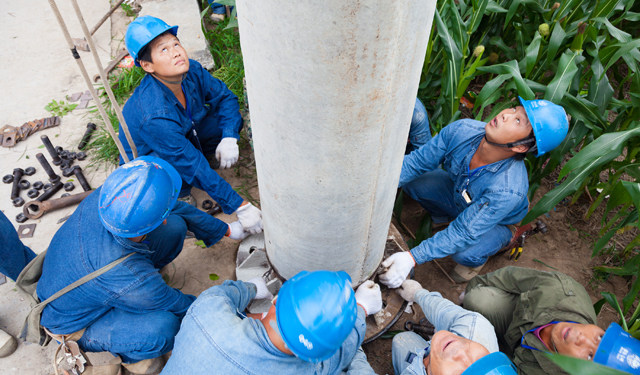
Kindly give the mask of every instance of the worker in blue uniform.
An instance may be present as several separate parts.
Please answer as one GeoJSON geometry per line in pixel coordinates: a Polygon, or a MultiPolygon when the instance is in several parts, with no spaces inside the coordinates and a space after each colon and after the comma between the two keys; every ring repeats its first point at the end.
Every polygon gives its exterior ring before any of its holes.
{"type": "MultiPolygon", "coordinates": [[[[373,315],[382,309],[382,297],[379,285],[370,280],[360,285],[354,294],[349,275],[343,271],[335,272],[321,270],[312,272],[302,271],[284,283],[274,304],[264,314],[248,314],[242,313],[253,299],[272,298],[262,278],[251,279],[247,281],[225,281],[222,285],[212,287],[201,294],[188,311],[176,339],[172,355],[161,375],[200,375],[211,374],[213,368],[217,374],[302,375],[306,374],[331,375],[345,371],[349,374],[359,374],[358,369],[350,365],[365,336],[367,315],[373,315]]],[[[357,367],[368,364],[356,362],[357,367]]]]}
{"type": "Polygon", "coordinates": [[[238,222],[227,224],[177,199],[182,181],[176,169],[158,157],[143,156],[119,167],[108,177],[103,185],[86,198],[53,237],[44,261],[42,274],[37,287],[37,295],[42,302],[70,284],[114,261],[129,256],[122,262],[102,275],[70,291],[49,303],[42,312],[41,323],[59,342],[64,335],[65,340],[77,341],[81,349],[90,352],[108,351],[122,358],[125,367],[133,374],[146,374],[157,373],[164,363],[161,356],[171,350],[182,319],[195,298],[167,285],[159,271],[179,255],[183,247],[186,231],[190,230],[208,246],[215,244],[225,235],[233,239],[243,239],[246,233],[238,222]]]}
{"type": "MultiPolygon", "coordinates": [[[[125,45],[137,65],[148,72],[125,105],[123,113],[139,155],[151,155],[160,157],[173,166],[184,181],[178,198],[195,206],[196,202],[190,192],[192,185],[208,193],[221,207],[225,213],[230,214],[236,211],[244,212],[241,222],[245,229],[251,233],[259,233],[262,229],[261,211],[241,198],[224,179],[217,174],[210,165],[219,162],[221,168],[229,168],[238,161],[239,153],[238,142],[242,121],[237,98],[222,81],[215,78],[197,62],[189,59],[177,36],[177,26],[170,26],[160,19],[150,16],[142,16],[129,24],[125,37],[125,45]]],[[[129,157],[133,157],[122,126],[118,135],[129,157]]]]}
{"type": "Polygon", "coordinates": [[[395,253],[382,264],[390,269],[380,277],[381,282],[391,287],[399,287],[414,265],[450,255],[458,263],[450,275],[458,282],[465,282],[476,276],[489,257],[497,252],[510,241],[512,234],[508,226],[520,222],[528,211],[528,176],[523,160],[527,152],[535,152],[540,156],[554,149],[564,140],[568,131],[568,121],[564,108],[544,100],[525,100],[520,98],[521,105],[503,110],[487,123],[468,119],[459,120],[443,128],[441,132],[423,146],[404,157],[399,183],[399,187],[429,212],[435,225],[451,222],[447,228],[437,233],[408,252],[395,253]]]}
{"type": "MultiPolygon", "coordinates": [[[[14,280],[16,280],[23,268],[32,260],[36,257],[35,253],[21,242],[12,224],[7,218],[1,210],[0,212],[0,273],[14,280]]],[[[14,352],[17,347],[17,342],[15,338],[4,331],[0,329],[0,358],[6,357],[14,352]]]]}

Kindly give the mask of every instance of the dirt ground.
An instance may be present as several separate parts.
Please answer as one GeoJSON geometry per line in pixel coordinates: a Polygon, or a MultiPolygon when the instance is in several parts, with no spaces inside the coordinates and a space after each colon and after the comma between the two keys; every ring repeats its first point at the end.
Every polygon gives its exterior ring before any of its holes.
{"type": "MultiPolygon", "coordinates": [[[[594,303],[599,300],[601,291],[614,291],[619,295],[630,287],[622,277],[612,276],[605,280],[594,278],[593,266],[601,265],[606,262],[606,256],[591,258],[591,243],[597,238],[592,223],[600,219],[595,217],[588,222],[573,220],[572,212],[580,205],[589,205],[580,201],[575,206],[558,205],[555,210],[540,218],[550,228],[546,234],[537,234],[526,243],[521,257],[517,262],[508,260],[507,253],[489,260],[482,272],[489,272],[510,265],[550,271],[552,267],[572,277],[583,285],[590,294],[594,303]]],[[[197,295],[211,286],[221,284],[225,279],[235,279],[235,264],[238,242],[226,239],[207,249],[195,245],[196,239],[186,239],[183,253],[172,263],[161,271],[170,285],[190,294],[197,295]],[[216,274],[220,279],[211,280],[209,274],[216,274]]],[[[259,205],[259,199],[253,154],[247,141],[241,143],[241,161],[233,169],[218,171],[244,198],[251,197],[259,205]]],[[[415,267],[415,277],[426,289],[439,292],[446,298],[456,302],[465,285],[454,285],[432,261],[415,267]]],[[[378,339],[363,346],[374,371],[379,374],[394,374],[391,359],[391,339],[378,339]]],[[[402,220],[414,234],[425,211],[414,201],[406,196],[402,220]]],[[[417,305],[412,314],[405,313],[389,330],[403,330],[406,320],[419,321],[424,315],[417,305]]],[[[611,321],[617,321],[617,314],[605,304],[598,318],[598,325],[605,329],[611,321]]],[[[449,257],[438,261],[445,271],[448,272],[456,265],[449,257]]],[[[537,192],[535,202],[554,184],[550,181],[537,192]]],[[[194,194],[200,203],[207,198],[206,193],[194,189],[194,194]]],[[[235,217],[222,214],[217,217],[226,222],[234,221],[235,217]]]]}

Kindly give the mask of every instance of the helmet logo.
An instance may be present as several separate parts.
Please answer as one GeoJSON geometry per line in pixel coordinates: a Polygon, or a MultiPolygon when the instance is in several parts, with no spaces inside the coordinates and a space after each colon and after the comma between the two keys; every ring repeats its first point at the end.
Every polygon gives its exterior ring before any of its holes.
{"type": "Polygon", "coordinates": [[[632,354],[627,357],[627,363],[634,369],[638,369],[640,366],[640,357],[634,354],[632,354]]]}
{"type": "Polygon", "coordinates": [[[299,337],[299,342],[303,344],[308,350],[312,350],[313,349],[313,345],[310,341],[305,338],[303,334],[300,334],[299,337]]]}

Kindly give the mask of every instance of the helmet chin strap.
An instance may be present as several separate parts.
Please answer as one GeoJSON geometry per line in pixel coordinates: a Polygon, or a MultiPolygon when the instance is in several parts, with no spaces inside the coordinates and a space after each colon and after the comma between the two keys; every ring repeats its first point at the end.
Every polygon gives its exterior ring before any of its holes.
{"type": "Polygon", "coordinates": [[[163,79],[159,77],[154,73],[151,73],[152,76],[157,79],[166,84],[181,84],[181,83],[184,79],[184,74],[182,75],[181,76],[180,80],[176,81],[171,81],[163,79]]]}
{"type": "Polygon", "coordinates": [[[489,141],[485,133],[484,140],[489,144],[497,147],[508,148],[512,148],[521,145],[523,145],[535,143],[535,139],[534,137],[530,137],[514,142],[512,142],[504,144],[497,143],[489,141]]]}

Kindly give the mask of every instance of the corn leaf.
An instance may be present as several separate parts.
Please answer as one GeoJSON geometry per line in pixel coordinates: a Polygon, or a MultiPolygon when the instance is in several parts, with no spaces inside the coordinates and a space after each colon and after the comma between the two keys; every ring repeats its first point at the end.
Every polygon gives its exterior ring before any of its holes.
{"type": "Polygon", "coordinates": [[[485,84],[484,86],[476,98],[476,103],[480,103],[484,104],[491,95],[498,90],[503,83],[508,79],[512,77],[511,74],[500,74],[485,84]]]}
{"type": "Polygon", "coordinates": [[[626,204],[633,201],[629,193],[625,188],[621,181],[618,181],[613,188],[606,206],[606,213],[611,211],[618,206],[626,204]]]}
{"type": "Polygon", "coordinates": [[[640,206],[640,183],[636,182],[625,181],[621,181],[622,185],[626,190],[629,195],[630,198],[635,206],[638,207],[640,206]]]}
{"type": "Polygon", "coordinates": [[[230,6],[235,6],[236,4],[236,0],[216,0],[213,2],[220,4],[230,6]]]}
{"type": "MultiPolygon", "coordinates": [[[[629,54],[633,50],[637,50],[640,46],[640,38],[626,43],[620,43],[613,45],[615,52],[609,59],[607,54],[603,57],[601,54],[600,58],[602,63],[606,63],[605,72],[623,56],[629,54]]],[[[603,51],[608,49],[606,47],[603,51]]]]}
{"type": "Polygon", "coordinates": [[[616,7],[621,0],[600,0],[594,11],[590,14],[590,19],[593,19],[601,17],[607,17],[616,7]]]}
{"type": "MultiPolygon", "coordinates": [[[[604,69],[597,55],[593,60],[591,67],[593,72],[593,76],[590,82],[588,95],[587,96],[587,100],[595,104],[597,107],[599,113],[604,113],[612,98],[614,93],[613,89],[609,82],[609,78],[604,74],[604,69]],[[598,79],[598,77],[602,77],[602,79],[598,79]]],[[[601,124],[604,128],[606,124],[602,123],[601,124]]]]}
{"type": "Polygon", "coordinates": [[[640,292],[640,267],[638,267],[638,271],[636,274],[636,278],[632,285],[631,289],[628,292],[623,299],[623,310],[624,314],[623,317],[627,314],[637,297],[640,292]]]}
{"type": "Polygon", "coordinates": [[[597,17],[592,19],[594,21],[603,23],[606,27],[610,35],[614,38],[620,42],[630,42],[632,39],[631,35],[615,27],[607,18],[603,17],[597,17]]]}
{"type": "Polygon", "coordinates": [[[496,2],[492,0],[490,0],[488,4],[486,9],[487,13],[493,14],[494,13],[506,13],[509,11],[508,10],[502,7],[496,2]]]}
{"type": "Polygon", "coordinates": [[[620,306],[615,295],[613,293],[607,292],[601,292],[601,294],[610,305],[615,308],[621,318],[621,323],[622,327],[626,332],[628,328],[625,319],[620,306]]]}
{"type": "Polygon", "coordinates": [[[560,8],[558,10],[554,19],[556,22],[561,19],[565,17],[569,12],[580,7],[585,0],[566,0],[561,3],[561,4],[560,8]]]}
{"type": "Polygon", "coordinates": [[[507,58],[507,59],[512,60],[516,58],[515,50],[507,46],[504,42],[502,38],[498,36],[495,36],[490,38],[490,45],[494,45],[500,49],[500,51],[504,53],[507,58]]]}
{"type": "Polygon", "coordinates": [[[628,373],[616,370],[594,362],[576,358],[559,355],[555,355],[547,353],[544,354],[565,371],[571,375],[628,375],[628,373]]]}
{"type": "Polygon", "coordinates": [[[508,62],[487,67],[481,67],[477,70],[487,72],[498,74],[511,74],[515,82],[516,86],[518,90],[518,94],[526,100],[530,100],[535,99],[535,95],[524,81],[520,73],[518,63],[515,59],[508,62]]]}
{"type": "Polygon", "coordinates": [[[574,76],[578,70],[578,68],[575,62],[578,56],[577,51],[572,54],[565,53],[561,56],[558,68],[554,77],[550,83],[544,97],[545,100],[548,100],[554,103],[559,104],[571,83],[574,76]]]}
{"type": "Polygon", "coordinates": [[[454,2],[454,0],[450,0],[449,4],[449,8],[451,13],[450,22],[451,20],[451,28],[454,40],[459,50],[466,53],[467,52],[462,50],[466,44],[466,40],[469,36],[466,32],[466,26],[461,17],[458,11],[458,8],[454,2]]]}
{"type": "Polygon", "coordinates": [[[446,62],[446,74],[443,78],[443,90],[445,98],[445,105],[449,110],[451,115],[458,109],[456,94],[457,93],[458,81],[461,74],[463,59],[462,55],[455,42],[449,33],[447,27],[442,20],[438,11],[436,10],[434,17],[437,26],[438,34],[448,58],[446,62]]]}
{"type": "Polygon", "coordinates": [[[541,44],[542,38],[540,34],[536,30],[534,38],[525,51],[525,55],[526,69],[525,78],[526,76],[528,79],[537,63],[541,48],[541,44]]]}
{"type": "Polygon", "coordinates": [[[467,34],[471,35],[474,31],[475,32],[480,23],[484,14],[486,8],[490,0],[475,0],[473,3],[473,10],[472,15],[469,21],[468,29],[467,30],[467,34]]]}
{"type": "Polygon", "coordinates": [[[603,131],[606,128],[607,124],[600,114],[599,109],[596,104],[593,103],[588,100],[581,97],[576,97],[566,92],[561,102],[561,104],[571,116],[584,123],[593,129],[593,124],[597,124],[603,131]]]}

